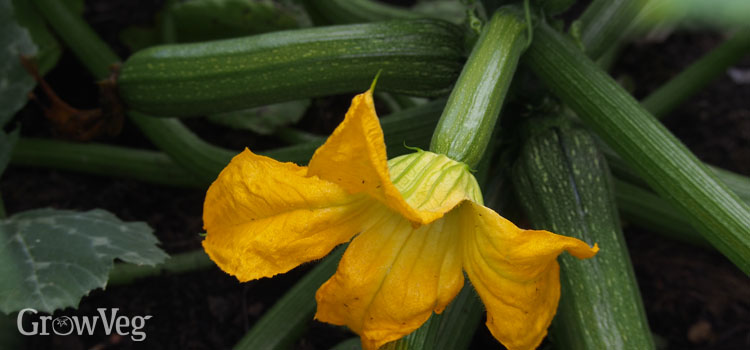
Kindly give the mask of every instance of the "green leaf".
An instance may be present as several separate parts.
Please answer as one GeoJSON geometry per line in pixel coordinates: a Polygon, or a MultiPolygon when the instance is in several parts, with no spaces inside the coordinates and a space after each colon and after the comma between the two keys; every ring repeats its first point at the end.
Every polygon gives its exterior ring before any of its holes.
{"type": "Polygon", "coordinates": [[[13,16],[13,5],[10,0],[0,0],[0,126],[5,125],[17,111],[21,109],[27,101],[27,95],[35,85],[34,79],[25,71],[19,59],[21,55],[32,56],[37,55],[37,48],[33,42],[27,29],[21,27],[13,16]]]}
{"type": "Polygon", "coordinates": [[[267,135],[273,133],[280,127],[287,126],[295,123],[301,119],[310,104],[309,99],[281,103],[249,109],[219,114],[207,117],[210,121],[236,129],[250,130],[259,134],[267,135]]]}
{"type": "Polygon", "coordinates": [[[141,222],[125,223],[109,212],[99,209],[83,212],[49,209],[38,209],[20,213],[0,222],[0,278],[3,282],[0,286],[0,311],[7,313],[30,307],[50,314],[58,309],[77,306],[81,298],[93,289],[105,287],[109,273],[113,266],[113,260],[117,258],[129,263],[151,265],[163,262],[168,256],[156,246],[158,241],[147,224],[141,222]]]}

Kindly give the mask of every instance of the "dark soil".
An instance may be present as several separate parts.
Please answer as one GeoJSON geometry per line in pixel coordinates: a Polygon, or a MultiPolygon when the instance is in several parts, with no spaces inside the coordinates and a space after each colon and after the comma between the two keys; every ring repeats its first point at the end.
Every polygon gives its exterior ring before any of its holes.
{"type": "MultiPolygon", "coordinates": [[[[253,324],[310,266],[306,265],[278,277],[241,284],[216,268],[189,274],[146,279],[131,285],[95,291],[83,299],[79,308],[60,311],[59,315],[94,315],[97,308],[117,308],[126,315],[155,315],[146,326],[147,340],[141,344],[120,336],[52,336],[27,338],[29,349],[230,349],[253,324]]],[[[626,231],[631,255],[652,330],[667,349],[750,349],[750,279],[716,252],[671,241],[638,227],[629,226],[626,231]]],[[[153,227],[165,250],[170,253],[200,249],[201,215],[204,191],[168,188],[129,180],[106,178],[60,171],[11,166],[2,177],[0,188],[9,214],[40,207],[83,210],[103,207],[126,221],[145,221],[153,227]]],[[[750,85],[738,85],[724,75],[668,117],[664,123],[701,158],[712,164],[750,176],[750,85]]],[[[717,43],[722,37],[709,33],[679,33],[662,42],[634,44],[627,48],[614,71],[616,76],[629,75],[636,84],[635,95],[640,98],[678,72],[717,43]]],[[[142,6],[157,6],[149,2],[115,1],[110,4],[89,6],[86,15],[95,28],[124,55],[127,50],[117,43],[117,32],[129,23],[149,21],[142,6]]],[[[96,93],[90,77],[70,54],[66,54],[60,64],[48,77],[51,85],[76,107],[96,107],[96,93]]],[[[281,142],[273,138],[216,128],[197,119],[186,123],[207,140],[232,148],[248,146],[258,149],[280,146],[281,142]]],[[[299,127],[322,134],[329,133],[343,115],[350,96],[318,100],[299,127]]],[[[311,321],[308,330],[295,345],[295,349],[326,349],[353,335],[342,328],[311,321]]],[[[30,104],[20,115],[24,136],[54,137],[39,108],[30,104]]],[[[143,148],[153,147],[133,126],[127,123],[119,137],[98,141],[143,148]]],[[[501,348],[484,327],[480,327],[471,346],[476,349],[501,348]]]]}

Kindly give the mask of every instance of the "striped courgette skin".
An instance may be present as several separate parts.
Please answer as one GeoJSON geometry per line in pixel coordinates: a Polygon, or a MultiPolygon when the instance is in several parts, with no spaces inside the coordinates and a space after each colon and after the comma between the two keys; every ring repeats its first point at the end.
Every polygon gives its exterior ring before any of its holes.
{"type": "Polygon", "coordinates": [[[561,256],[561,298],[557,314],[551,328],[552,341],[558,349],[583,350],[653,349],[654,345],[625,243],[615,205],[611,177],[605,160],[587,131],[566,126],[556,126],[540,132],[527,140],[513,169],[513,179],[517,194],[534,227],[581,239],[590,244],[598,243],[600,251],[593,259],[579,260],[567,255],[561,256]]]}
{"type": "Polygon", "coordinates": [[[420,19],[290,30],[233,39],[191,44],[168,45],[150,48],[136,53],[123,64],[118,81],[120,95],[129,108],[158,116],[194,116],[241,109],[288,100],[367,90],[378,70],[383,69],[377,85],[378,90],[428,97],[446,94],[460,72],[464,58],[463,51],[463,33],[457,26],[440,20],[420,19]]]}

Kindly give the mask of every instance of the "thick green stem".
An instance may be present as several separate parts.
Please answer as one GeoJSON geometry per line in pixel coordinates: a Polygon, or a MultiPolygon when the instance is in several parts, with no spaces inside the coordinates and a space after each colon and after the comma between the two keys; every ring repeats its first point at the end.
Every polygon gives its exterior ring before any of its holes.
{"type": "Polygon", "coordinates": [[[658,118],[662,118],[719,76],[725,72],[727,68],[741,60],[750,50],[750,30],[745,29],[737,32],[730,38],[699,59],[648,96],[641,102],[644,108],[658,118]]]}
{"type": "Polygon", "coordinates": [[[662,197],[684,212],[693,226],[715,247],[746,273],[750,273],[750,209],[733,193],[680,142],[619,85],[564,37],[545,24],[537,28],[534,41],[525,56],[525,61],[547,86],[571,108],[606,142],[662,197]]]}
{"type": "MultiPolygon", "coordinates": [[[[750,205],[750,178],[727,170],[709,165],[706,165],[717,177],[722,182],[743,201],[750,205]]],[[[646,187],[649,187],[640,176],[631,169],[613,150],[604,147],[603,151],[606,156],[611,169],[616,176],[628,182],[646,187]]]]}
{"type": "Polygon", "coordinates": [[[695,245],[710,247],[709,243],[689,224],[682,213],[676,210],[668,203],[656,195],[639,187],[620,180],[614,179],[614,187],[617,206],[623,218],[635,225],[676,240],[695,245]]]}
{"type": "Polygon", "coordinates": [[[34,0],[35,5],[49,23],[62,38],[65,43],[88,69],[97,79],[106,79],[110,74],[110,66],[119,62],[119,58],[98,36],[89,25],[80,25],[82,19],[74,13],[61,0],[34,0]]]}
{"type": "Polygon", "coordinates": [[[55,168],[108,176],[124,177],[157,184],[182,187],[202,187],[207,183],[200,180],[175,163],[169,156],[159,152],[135,149],[101,144],[87,143],[79,143],[42,139],[21,138],[13,151],[11,160],[12,164],[30,166],[55,168]]]}
{"type": "Polygon", "coordinates": [[[587,8],[579,19],[580,23],[580,40],[585,48],[586,54],[595,61],[610,49],[618,44],[625,36],[629,27],[637,16],[646,1],[634,0],[594,0],[587,8]]]}
{"type": "Polygon", "coordinates": [[[116,264],[109,274],[108,286],[113,286],[129,284],[139,279],[167,274],[177,274],[188,273],[213,267],[215,263],[209,259],[208,255],[201,248],[201,250],[171,255],[169,259],[157,266],[142,266],[124,263],[116,264]]]}
{"type": "Polygon", "coordinates": [[[430,147],[431,151],[444,154],[453,159],[467,164],[474,168],[479,162],[488,144],[509,86],[516,69],[518,61],[526,46],[526,22],[513,8],[505,7],[497,11],[483,30],[449,97],[446,107],[435,130],[430,147]]]}
{"type": "Polygon", "coordinates": [[[315,294],[318,288],[328,279],[332,276],[345,249],[345,246],[341,246],[324,259],[301,279],[274,304],[241,340],[234,346],[233,350],[280,349],[288,349],[304,330],[305,325],[312,319],[316,309],[315,294]]]}
{"type": "Polygon", "coordinates": [[[219,171],[225,167],[237,152],[228,150],[209,144],[201,139],[176,119],[155,118],[130,110],[129,115],[131,119],[152,142],[160,149],[164,151],[179,164],[199,178],[203,183],[208,183],[214,180],[219,171]],[[169,134],[163,134],[164,130],[169,130],[169,134]]]}

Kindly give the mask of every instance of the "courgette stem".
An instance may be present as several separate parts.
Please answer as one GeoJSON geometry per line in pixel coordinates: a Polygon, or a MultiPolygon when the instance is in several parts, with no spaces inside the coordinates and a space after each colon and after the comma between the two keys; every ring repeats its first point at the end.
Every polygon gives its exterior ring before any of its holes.
{"type": "Polygon", "coordinates": [[[619,44],[626,34],[628,29],[644,5],[645,1],[633,0],[594,0],[586,9],[579,19],[580,23],[580,39],[585,49],[586,54],[593,60],[597,60],[606,52],[610,49],[619,44]]]}
{"type": "Polygon", "coordinates": [[[173,254],[163,263],[156,266],[145,266],[123,263],[116,264],[110,272],[107,284],[109,286],[127,285],[143,278],[165,275],[172,275],[188,273],[211,268],[217,266],[202,249],[194,251],[173,254]]]}
{"type": "Polygon", "coordinates": [[[71,11],[64,3],[64,1],[56,0],[34,0],[34,3],[45,19],[62,37],[66,44],[86,67],[96,79],[105,79],[111,74],[110,66],[119,62],[119,58],[98,36],[89,25],[81,25],[82,19],[71,11]]]}
{"type": "Polygon", "coordinates": [[[680,212],[675,209],[668,203],[656,195],[640,187],[615,178],[614,185],[617,206],[623,218],[633,224],[640,227],[678,241],[705,247],[712,247],[688,222],[680,212]]]}
{"type": "Polygon", "coordinates": [[[199,180],[174,162],[170,157],[163,153],[154,151],[142,150],[109,145],[90,143],[78,143],[45,139],[27,138],[21,138],[14,149],[11,158],[11,164],[18,165],[62,169],[100,175],[130,178],[146,182],[179,187],[204,187],[207,183],[199,180]]]}
{"type": "Polygon", "coordinates": [[[564,37],[545,24],[540,24],[537,28],[534,41],[524,57],[526,63],[544,83],[606,142],[662,197],[684,212],[691,223],[709,242],[746,273],[750,273],[750,209],[709,170],[675,137],[609,76],[564,37]]]}
{"type": "MultiPolygon", "coordinates": [[[[720,180],[743,201],[750,205],[750,178],[715,166],[706,165],[716,176],[720,180]]],[[[611,149],[605,149],[603,151],[614,174],[619,178],[633,184],[638,185],[644,188],[648,188],[648,184],[611,149]]]]}
{"type": "Polygon", "coordinates": [[[288,349],[303,331],[305,327],[312,318],[316,310],[315,295],[318,288],[335,273],[339,261],[345,250],[345,246],[339,246],[303,277],[276,302],[273,307],[264,314],[232,349],[236,350],[275,349],[288,349]]]}
{"type": "Polygon", "coordinates": [[[431,151],[444,154],[453,159],[474,167],[478,164],[489,142],[511,81],[515,72],[519,59],[527,44],[526,33],[527,26],[521,14],[511,7],[504,7],[495,12],[490,22],[486,24],[449,97],[445,108],[433,135],[430,147],[431,151]]]}
{"type": "Polygon", "coordinates": [[[128,114],[130,118],[153,143],[160,149],[164,151],[179,164],[188,170],[204,183],[210,183],[238,152],[223,149],[208,143],[201,139],[177,119],[156,118],[133,111],[129,111],[128,114]],[[162,133],[165,128],[171,133],[167,135],[162,133]]]}
{"type": "Polygon", "coordinates": [[[728,39],[700,58],[645,98],[641,102],[644,108],[658,118],[662,118],[725,72],[727,68],[740,61],[744,56],[750,52],[750,30],[738,30],[728,39]]]}

